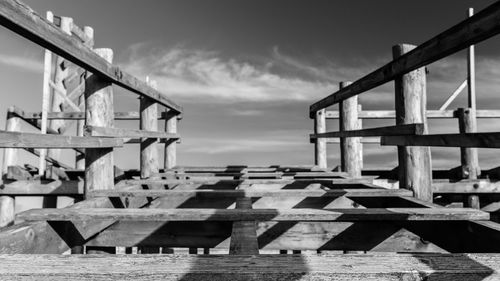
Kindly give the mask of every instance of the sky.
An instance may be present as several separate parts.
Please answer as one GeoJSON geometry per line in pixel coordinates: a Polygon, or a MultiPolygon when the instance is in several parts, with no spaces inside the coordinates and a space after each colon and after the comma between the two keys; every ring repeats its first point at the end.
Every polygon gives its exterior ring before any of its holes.
{"type": "MultiPolygon", "coordinates": [[[[408,0],[350,1],[240,0],[105,0],[23,0],[42,16],[49,10],[59,15],[72,17],[78,26],[88,25],[94,27],[96,47],[108,47],[114,50],[114,63],[141,79],[147,76],[157,81],[160,91],[184,107],[184,117],[178,126],[183,141],[178,146],[178,164],[194,166],[241,164],[252,165],[311,165],[314,161],[313,145],[308,141],[314,123],[308,116],[309,105],[337,90],[339,81],[354,81],[391,60],[391,46],[398,43],[420,44],[464,19],[469,6],[479,11],[495,1],[489,0],[446,0],[420,1],[408,0]]],[[[0,28],[0,81],[2,85],[0,111],[4,113],[9,105],[17,105],[28,111],[41,111],[43,49],[6,29],[0,28]]],[[[476,46],[478,109],[499,109],[500,39],[493,38],[476,46]]],[[[466,57],[464,51],[429,66],[428,85],[428,109],[437,109],[466,78],[466,57]]],[[[397,166],[396,148],[364,145],[365,169],[397,166]]],[[[393,83],[389,83],[359,96],[364,109],[394,109],[393,83]]],[[[459,150],[455,148],[433,149],[434,168],[451,168],[459,165],[459,150]]],[[[132,145],[117,151],[115,161],[118,166],[124,168],[137,168],[139,161],[138,145],[132,145]]],[[[136,95],[115,87],[115,111],[138,110],[139,104],[136,95]]],[[[458,132],[457,120],[430,121],[430,132],[458,132]]],[[[496,155],[485,149],[480,151],[480,162],[485,168],[494,166],[496,155]]],[[[339,145],[330,144],[328,164],[333,167],[339,164],[339,145]]],[[[479,121],[479,131],[497,131],[497,121],[484,119],[479,121]]],[[[364,128],[394,124],[390,121],[364,121],[364,128]]],[[[466,107],[466,91],[449,108],[466,107]]],[[[115,126],[137,128],[139,124],[118,121],[115,126]]],[[[329,120],[328,130],[336,130],[338,125],[336,120],[329,120]]],[[[5,117],[3,113],[0,117],[0,127],[5,127],[5,117]]],[[[72,164],[72,153],[66,152],[67,163],[72,164]]]]}

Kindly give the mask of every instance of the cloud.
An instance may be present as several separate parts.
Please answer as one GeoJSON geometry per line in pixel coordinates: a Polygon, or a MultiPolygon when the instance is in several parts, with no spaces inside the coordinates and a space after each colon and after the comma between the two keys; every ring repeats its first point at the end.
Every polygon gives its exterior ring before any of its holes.
{"type": "Polygon", "coordinates": [[[0,64],[4,64],[4,65],[18,68],[25,71],[41,73],[42,70],[43,72],[43,61],[34,59],[35,58],[29,57],[24,57],[16,56],[12,55],[0,54],[0,64]]]}
{"type": "Polygon", "coordinates": [[[307,146],[307,142],[287,140],[243,139],[234,138],[228,139],[203,139],[197,138],[196,142],[191,145],[186,142],[186,147],[183,147],[183,153],[190,153],[215,154],[241,152],[268,152],[287,151],[292,150],[297,147],[302,147],[307,146]]]}

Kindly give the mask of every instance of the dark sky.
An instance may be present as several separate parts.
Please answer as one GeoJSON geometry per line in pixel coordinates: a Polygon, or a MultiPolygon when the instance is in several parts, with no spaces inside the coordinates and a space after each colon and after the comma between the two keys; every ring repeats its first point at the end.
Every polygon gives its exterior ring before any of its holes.
{"type": "MultiPolygon", "coordinates": [[[[495,1],[477,0],[442,0],[426,1],[404,0],[353,1],[235,0],[142,0],[25,0],[26,4],[43,15],[48,9],[59,15],[71,16],[79,26],[89,25],[95,28],[96,46],[114,48],[115,63],[141,78],[148,76],[157,81],[161,91],[184,106],[186,112],[179,128],[184,140],[179,147],[179,162],[185,165],[266,164],[312,164],[313,151],[307,135],[312,131],[312,122],[308,117],[308,105],[337,90],[338,81],[355,80],[390,60],[391,46],[397,43],[421,43],[464,19],[468,7],[473,7],[478,11],[495,1]]],[[[40,110],[43,50],[0,28],[0,37],[4,43],[0,48],[0,81],[4,86],[3,99],[31,110],[40,110]]],[[[437,109],[465,78],[465,55],[461,53],[429,67],[429,109],[437,109]]],[[[479,107],[497,108],[499,56],[498,37],[477,46],[479,107]]],[[[393,105],[393,85],[390,83],[362,96],[363,108],[391,109],[393,105]]],[[[367,167],[395,166],[395,149],[371,146],[365,149],[367,167]]],[[[117,111],[138,110],[136,98],[117,89],[117,111]]],[[[436,152],[435,166],[457,166],[458,153],[456,149],[449,152],[436,152]]],[[[431,124],[431,131],[457,131],[455,121],[431,124]]],[[[126,153],[116,159],[124,162],[123,167],[136,167],[134,153],[126,153]]],[[[331,145],[329,163],[334,167],[338,162],[338,146],[331,145]]],[[[490,120],[479,127],[486,130],[496,129],[490,120]]],[[[451,107],[464,106],[464,93],[451,107]]],[[[486,152],[481,157],[486,161],[494,158],[486,152]]],[[[331,121],[330,129],[336,129],[336,121],[331,121]]],[[[367,127],[383,124],[366,122],[367,127]]],[[[8,104],[3,103],[0,108],[3,113],[8,104]]]]}

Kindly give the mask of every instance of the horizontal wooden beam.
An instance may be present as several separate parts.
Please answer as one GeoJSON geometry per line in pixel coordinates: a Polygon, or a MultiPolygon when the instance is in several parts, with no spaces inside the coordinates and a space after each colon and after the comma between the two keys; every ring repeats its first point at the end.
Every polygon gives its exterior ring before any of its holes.
{"type": "Polygon", "coordinates": [[[405,124],[403,125],[389,126],[383,127],[362,129],[360,130],[340,131],[334,132],[329,132],[318,134],[311,134],[310,137],[311,139],[324,138],[329,138],[352,137],[368,137],[389,136],[412,135],[419,135],[423,134],[424,130],[424,124],[405,124]]]}
{"type": "Polygon", "coordinates": [[[84,131],[84,135],[88,137],[102,137],[135,138],[153,138],[172,139],[176,139],[180,138],[180,134],[174,134],[165,132],[155,131],[150,131],[130,129],[116,128],[99,127],[93,126],[85,126],[84,131]]]}
{"type": "Polygon", "coordinates": [[[94,190],[88,196],[103,197],[174,197],[191,198],[195,197],[218,198],[232,198],[255,197],[273,197],[277,198],[296,197],[338,197],[342,196],[351,197],[387,197],[410,196],[414,195],[410,190],[400,189],[388,190],[390,189],[376,189],[372,188],[368,189],[346,189],[324,190],[246,190],[241,187],[237,190],[208,190],[204,189],[200,190],[142,190],[130,191],[108,190],[94,190]]]}
{"type": "Polygon", "coordinates": [[[423,43],[413,50],[403,55],[365,76],[351,84],[324,98],[310,106],[310,118],[314,118],[316,112],[346,99],[362,93],[393,80],[397,77],[411,71],[427,65],[489,38],[500,32],[500,1],[495,3],[484,9],[473,16],[468,18],[454,26],[423,43]]]}
{"type": "Polygon", "coordinates": [[[191,184],[283,184],[306,183],[338,184],[345,184],[364,185],[373,183],[373,177],[354,179],[345,178],[321,179],[316,178],[314,179],[246,179],[237,180],[229,179],[222,179],[215,177],[199,177],[201,178],[183,179],[179,180],[175,179],[139,179],[125,180],[121,182],[125,185],[168,185],[191,184]]]}
{"type": "MultiPolygon", "coordinates": [[[[47,120],[85,120],[85,112],[47,112],[47,120]]],[[[135,112],[131,111],[132,112],[114,112],[114,120],[140,120],[139,112],[135,112]]],[[[25,119],[41,119],[41,112],[23,112],[22,116],[18,116],[25,119]]],[[[158,115],[158,119],[161,120],[165,119],[165,112],[163,112],[158,115]]]]}
{"type": "MultiPolygon", "coordinates": [[[[380,137],[362,137],[361,139],[361,143],[366,144],[380,144],[380,137]]],[[[326,138],[326,142],[330,144],[340,144],[341,142],[340,138],[326,138]]],[[[311,142],[315,142],[316,141],[315,139],[311,139],[311,142]]]]}
{"type": "Polygon", "coordinates": [[[99,148],[120,147],[124,145],[122,139],[90,137],[81,137],[57,135],[50,135],[30,133],[0,131],[0,148],[56,148],[60,149],[67,148],[65,149],[82,148],[99,148]]]}
{"type": "Polygon", "coordinates": [[[265,281],[278,280],[378,280],[382,281],[397,280],[417,280],[421,278],[428,280],[495,280],[500,278],[500,256],[495,254],[373,254],[359,255],[332,254],[288,255],[256,255],[252,256],[226,255],[78,255],[0,255],[0,279],[25,280],[27,275],[34,280],[84,280],[91,276],[92,280],[118,280],[126,276],[133,276],[137,280],[230,280],[261,280],[265,281]]]}
{"type": "Polygon", "coordinates": [[[456,134],[443,134],[404,136],[385,136],[381,138],[381,145],[414,146],[452,147],[466,147],[489,148],[500,148],[500,133],[496,132],[490,133],[478,133],[456,134]]]}
{"type": "Polygon", "coordinates": [[[483,194],[500,193],[500,181],[492,182],[488,180],[463,180],[458,182],[438,181],[434,181],[432,184],[433,192],[436,194],[483,194]]]}
{"type": "Polygon", "coordinates": [[[0,24],[16,33],[41,46],[67,59],[81,67],[107,79],[111,82],[135,93],[149,98],[179,113],[183,111],[182,107],[167,98],[161,93],[151,87],[146,83],[125,72],[120,68],[109,63],[94,52],[80,40],[64,33],[61,29],[46,20],[26,5],[14,0],[5,0],[0,3],[0,24]]]}
{"type": "Polygon", "coordinates": [[[240,209],[191,209],[187,208],[177,209],[131,209],[99,208],[77,209],[33,209],[17,214],[16,219],[30,221],[75,221],[115,220],[134,221],[447,221],[456,220],[461,221],[468,220],[489,220],[489,214],[475,209],[455,208],[442,208],[438,209],[424,208],[392,208],[382,209],[378,208],[366,209],[309,209],[305,208],[297,209],[252,209],[248,210],[240,209]]]}
{"type": "Polygon", "coordinates": [[[84,184],[83,181],[71,180],[73,181],[62,181],[58,180],[54,181],[42,180],[19,180],[17,181],[4,181],[0,186],[0,195],[19,196],[57,195],[72,196],[83,195],[83,188],[84,184]]]}
{"type": "MultiPolygon", "coordinates": [[[[364,110],[358,112],[358,118],[363,119],[395,119],[395,110],[364,110]]],[[[456,111],[452,110],[427,110],[426,117],[429,119],[445,119],[456,118],[456,111]]],[[[476,110],[476,118],[500,118],[500,110],[476,110]]],[[[327,119],[339,119],[339,111],[326,111],[326,115],[325,115],[327,119]]]]}

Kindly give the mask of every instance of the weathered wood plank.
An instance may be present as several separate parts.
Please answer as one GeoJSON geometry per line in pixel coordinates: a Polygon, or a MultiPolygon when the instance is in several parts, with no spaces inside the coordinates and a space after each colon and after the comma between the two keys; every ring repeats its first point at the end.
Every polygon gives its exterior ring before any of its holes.
{"type": "MultiPolygon", "coordinates": [[[[232,227],[229,250],[229,254],[234,255],[259,255],[259,248],[256,229],[257,225],[256,221],[236,221],[232,223],[232,227]]],[[[252,202],[251,198],[238,198],[236,202],[236,209],[248,209],[246,210],[252,209],[252,202]]]]}
{"type": "Polygon", "coordinates": [[[294,180],[286,179],[253,179],[235,180],[219,179],[215,177],[211,177],[207,178],[199,177],[201,178],[194,178],[190,179],[180,180],[146,179],[140,179],[124,180],[122,183],[126,185],[145,185],[160,184],[167,185],[190,184],[214,184],[218,183],[235,184],[241,183],[242,184],[292,184],[297,182],[306,183],[340,184],[352,184],[357,185],[364,184],[370,184],[373,182],[373,178],[369,178],[351,179],[347,178],[343,179],[339,178],[327,179],[292,179],[294,180]]]}
{"type": "MultiPolygon", "coordinates": [[[[395,110],[363,110],[358,112],[358,118],[363,119],[395,119],[395,110]]],[[[426,114],[428,119],[449,119],[458,117],[456,111],[452,110],[427,110],[426,114]]],[[[476,118],[500,118],[500,110],[476,110],[476,118]]],[[[339,119],[339,111],[326,111],[326,119],[339,119]]]]}
{"type": "MultiPolygon", "coordinates": [[[[291,197],[338,197],[342,196],[351,197],[387,197],[412,196],[412,191],[401,189],[385,190],[387,189],[345,189],[323,190],[290,190],[286,189],[276,190],[246,190],[241,186],[236,190],[209,190],[205,189],[195,190],[140,190],[132,191],[110,190],[97,190],[90,193],[89,196],[98,197],[174,197],[191,198],[195,197],[218,198],[233,198],[256,197],[274,197],[278,198],[291,197]]],[[[1,189],[0,194],[2,194],[1,189]]]]}
{"type": "MultiPolygon", "coordinates": [[[[70,120],[85,120],[85,112],[47,112],[47,120],[55,119],[70,120]]],[[[114,112],[114,120],[140,120],[139,112],[129,111],[131,112],[114,112]]],[[[41,119],[41,112],[23,112],[22,116],[18,116],[23,119],[32,120],[36,120],[41,119]]],[[[159,114],[157,118],[160,120],[165,119],[165,114],[159,114]]]]}
{"type": "Polygon", "coordinates": [[[500,32],[500,22],[497,20],[500,15],[500,3],[496,2],[473,16],[463,21],[423,43],[412,51],[392,61],[358,80],[351,85],[336,92],[324,98],[310,106],[310,117],[313,118],[315,113],[319,110],[325,108],[348,98],[362,93],[393,80],[397,77],[416,69],[420,68],[447,56],[494,36],[500,32]]]}
{"type": "Polygon", "coordinates": [[[488,180],[463,180],[458,182],[438,181],[434,181],[432,184],[433,192],[439,194],[481,194],[496,193],[500,193],[500,182],[492,182],[488,180]]]}
{"type": "Polygon", "coordinates": [[[22,36],[47,49],[100,76],[111,82],[140,95],[148,97],[167,107],[181,114],[183,108],[167,98],[161,93],[155,90],[144,82],[139,80],[103,59],[96,54],[79,39],[67,35],[58,28],[39,15],[26,5],[14,0],[5,0],[0,3],[0,24],[22,36]]]}
{"type": "Polygon", "coordinates": [[[406,124],[402,125],[390,126],[383,127],[362,129],[358,130],[352,130],[332,132],[328,132],[320,134],[312,134],[309,136],[313,139],[322,138],[329,138],[352,137],[369,137],[388,136],[411,135],[419,135],[423,134],[424,127],[423,124],[406,124]]]}
{"type": "Polygon", "coordinates": [[[154,279],[165,280],[261,280],[265,281],[286,280],[301,280],[305,281],[320,280],[346,281],[357,280],[391,280],[417,280],[424,279],[429,281],[444,280],[495,280],[500,278],[500,254],[379,254],[347,255],[331,255],[325,254],[317,255],[261,255],[257,256],[199,255],[127,255],[123,256],[103,255],[4,255],[0,256],[0,275],[3,280],[116,280],[132,276],[137,280],[150,280],[154,279]]]}
{"type": "Polygon", "coordinates": [[[54,181],[42,180],[19,180],[15,181],[4,181],[0,186],[0,195],[25,196],[50,195],[59,195],[70,196],[83,195],[83,181],[62,181],[58,180],[54,181]]]}
{"type": "Polygon", "coordinates": [[[57,135],[48,135],[31,133],[9,132],[0,130],[0,147],[5,148],[56,148],[60,149],[81,148],[102,148],[119,147],[123,146],[123,141],[120,139],[107,138],[89,137],[81,137],[57,135]]]}
{"type": "MultiPolygon", "coordinates": [[[[350,132],[362,129],[362,120],[358,118],[358,113],[362,105],[358,105],[358,97],[352,97],[340,102],[339,107],[340,116],[339,125],[339,130],[345,135],[340,138],[340,153],[341,171],[346,172],[351,178],[360,178],[363,164],[363,153],[361,139],[357,137],[346,137],[346,131],[350,132]]],[[[351,84],[351,82],[341,82],[338,88],[343,88],[351,84]]]]}
{"type": "Polygon", "coordinates": [[[456,134],[436,134],[409,136],[387,136],[381,138],[381,145],[415,146],[449,147],[466,147],[489,148],[500,148],[500,133],[494,132],[489,133],[478,133],[456,134]]]}
{"type": "Polygon", "coordinates": [[[128,138],[168,138],[168,139],[172,138],[177,139],[181,137],[177,134],[173,134],[164,132],[155,131],[139,130],[131,129],[113,128],[93,126],[87,125],[84,130],[84,135],[90,137],[90,136],[95,137],[105,137],[128,138]]]}
{"type": "Polygon", "coordinates": [[[416,221],[489,220],[489,214],[478,210],[461,208],[442,208],[438,209],[424,208],[390,208],[384,209],[380,208],[362,209],[309,209],[305,208],[297,209],[254,209],[250,210],[232,209],[192,209],[188,208],[178,209],[132,209],[89,208],[85,209],[33,209],[17,214],[16,219],[31,221],[45,220],[50,221],[70,221],[75,220],[82,221],[105,220],[159,221],[416,221]]]}

